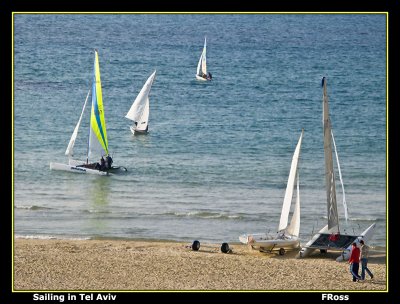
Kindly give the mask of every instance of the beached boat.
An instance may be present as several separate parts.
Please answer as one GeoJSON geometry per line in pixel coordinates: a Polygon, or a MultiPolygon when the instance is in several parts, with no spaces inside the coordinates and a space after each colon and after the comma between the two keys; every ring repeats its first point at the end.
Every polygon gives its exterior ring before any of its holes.
{"type": "Polygon", "coordinates": [[[198,62],[196,74],[196,79],[202,81],[208,81],[212,79],[212,77],[211,73],[207,72],[207,68],[206,49],[206,36],[205,39],[203,49],[200,57],[198,62]]]}
{"type": "Polygon", "coordinates": [[[131,106],[131,107],[125,117],[133,121],[135,123],[129,128],[134,135],[139,134],[146,134],[148,131],[149,109],[149,94],[156,74],[155,70],[149,77],[142,88],[134,101],[131,106]]]}
{"type": "Polygon", "coordinates": [[[243,243],[248,245],[257,250],[271,252],[277,249],[280,255],[285,254],[285,250],[298,248],[300,245],[299,235],[300,225],[300,202],[299,181],[298,164],[303,134],[304,130],[303,129],[301,134],[292,159],[290,171],[283,203],[280,220],[277,233],[275,234],[262,233],[252,234],[246,234],[239,236],[239,240],[243,243]],[[292,204],[295,181],[297,181],[296,194],[296,201],[290,224],[288,226],[288,222],[290,210],[292,204]]]}
{"type": "Polygon", "coordinates": [[[126,171],[126,168],[121,166],[112,166],[113,161],[109,153],[103,102],[98,53],[97,49],[95,51],[94,70],[92,88],[88,92],[80,117],[71,137],[65,153],[69,160],[67,164],[51,162],[50,165],[50,170],[59,170],[77,173],[84,173],[100,175],[107,175],[120,170],[126,171]],[[79,160],[73,159],[73,150],[74,146],[90,93],[92,97],[92,104],[90,117],[89,136],[88,150],[86,160],[79,160]]]}
{"type": "MultiPolygon", "coordinates": [[[[336,195],[335,177],[333,165],[333,159],[332,142],[335,148],[336,160],[338,167],[340,177],[341,177],[340,169],[336,147],[333,136],[329,115],[329,111],[327,89],[327,81],[324,76],[322,80],[323,94],[323,124],[324,146],[325,168],[325,177],[327,204],[327,214],[328,224],[312,237],[300,251],[298,257],[305,257],[309,255],[314,251],[319,249],[321,253],[325,253],[329,250],[343,252],[339,260],[348,259],[350,246],[353,242],[357,242],[361,239],[368,241],[372,236],[375,230],[375,222],[371,225],[360,234],[344,234],[340,232],[336,195]]],[[[343,191],[343,203],[345,211],[346,222],[347,220],[347,206],[344,195],[344,191],[342,178],[340,178],[343,191]]]]}

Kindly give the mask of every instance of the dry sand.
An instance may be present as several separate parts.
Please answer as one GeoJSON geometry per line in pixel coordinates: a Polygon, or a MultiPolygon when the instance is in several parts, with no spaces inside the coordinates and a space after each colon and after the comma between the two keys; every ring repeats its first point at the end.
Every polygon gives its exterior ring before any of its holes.
{"type": "Polygon", "coordinates": [[[39,291],[53,290],[74,291],[83,290],[87,291],[148,290],[215,290],[224,291],[245,290],[249,291],[260,290],[308,290],[323,291],[346,290],[387,290],[386,252],[372,251],[368,266],[374,274],[374,280],[367,279],[363,282],[352,282],[347,261],[339,263],[334,260],[339,253],[316,254],[304,259],[295,259],[297,251],[287,252],[284,256],[263,253],[253,250],[242,244],[230,244],[233,253],[225,254],[220,251],[220,243],[207,247],[203,244],[198,252],[184,247],[191,244],[171,242],[104,240],[54,240],[16,239],[14,243],[14,291],[32,290],[39,291]]]}

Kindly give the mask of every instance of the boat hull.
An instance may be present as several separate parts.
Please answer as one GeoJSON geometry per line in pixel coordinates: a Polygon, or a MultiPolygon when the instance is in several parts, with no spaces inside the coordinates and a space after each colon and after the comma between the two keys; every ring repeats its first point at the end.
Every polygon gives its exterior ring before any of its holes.
{"type": "Polygon", "coordinates": [[[196,75],[196,79],[200,81],[208,81],[209,79],[204,78],[198,75],[196,75]]]}
{"type": "MultiPolygon", "coordinates": [[[[356,239],[357,246],[359,246],[360,243],[359,242],[360,240],[364,240],[365,243],[369,242],[369,241],[372,237],[375,231],[376,225],[376,223],[372,223],[367,229],[362,232],[360,236],[356,239]]],[[[346,261],[350,258],[351,252],[351,246],[350,246],[344,250],[343,251],[340,256],[336,259],[337,262],[346,261]]]]}
{"type": "Polygon", "coordinates": [[[145,135],[149,132],[146,130],[137,130],[135,127],[131,126],[130,125],[130,129],[133,135],[145,135]]]}
{"type": "Polygon", "coordinates": [[[329,238],[333,235],[327,230],[327,226],[321,229],[319,233],[315,234],[311,240],[300,250],[298,257],[301,258],[309,256],[312,252],[316,250],[325,251],[334,251],[341,252],[340,256],[336,260],[337,262],[348,260],[350,256],[351,249],[351,245],[354,241],[358,244],[362,238],[366,243],[371,239],[376,227],[376,223],[374,223],[358,235],[350,235],[342,234],[338,235],[338,239],[332,242],[329,238]]]}
{"type": "Polygon", "coordinates": [[[50,169],[53,170],[59,170],[69,172],[84,174],[104,175],[112,175],[111,173],[88,168],[85,168],[80,166],[65,164],[59,163],[55,163],[51,162],[50,165],[50,169]]]}
{"type": "Polygon", "coordinates": [[[267,251],[280,250],[281,248],[286,249],[295,249],[300,247],[300,241],[298,237],[294,236],[285,236],[284,238],[280,238],[277,236],[266,234],[251,234],[247,235],[243,235],[239,236],[239,241],[250,246],[254,249],[261,251],[267,251]]]}

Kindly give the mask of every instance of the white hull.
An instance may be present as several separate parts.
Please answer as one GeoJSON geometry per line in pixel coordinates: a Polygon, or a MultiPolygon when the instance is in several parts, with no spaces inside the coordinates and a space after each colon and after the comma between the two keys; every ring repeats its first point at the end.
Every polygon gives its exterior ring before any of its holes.
{"type": "Polygon", "coordinates": [[[198,75],[196,75],[196,79],[202,81],[206,81],[209,80],[198,75]]]}
{"type": "MultiPolygon", "coordinates": [[[[376,223],[374,223],[367,228],[367,229],[362,232],[360,236],[359,236],[356,241],[358,247],[359,245],[359,241],[362,240],[367,244],[372,237],[375,231],[376,225],[376,223]]],[[[337,262],[346,261],[350,258],[351,250],[351,246],[350,246],[345,250],[341,253],[341,254],[336,260],[337,262]]]]}
{"type": "Polygon", "coordinates": [[[55,163],[51,162],[50,165],[50,169],[53,170],[58,170],[76,173],[84,174],[89,173],[87,174],[104,175],[111,175],[110,173],[93,169],[85,168],[67,164],[55,163]]]}
{"type": "MultiPolygon", "coordinates": [[[[327,226],[326,226],[320,230],[319,233],[315,234],[311,240],[304,246],[302,248],[299,253],[298,257],[301,258],[309,256],[313,252],[318,249],[320,250],[341,251],[341,255],[335,260],[339,262],[341,261],[348,260],[350,255],[351,249],[351,243],[344,251],[342,247],[336,247],[327,245],[315,245],[314,243],[319,239],[325,235],[325,236],[330,232],[327,230],[327,226]]],[[[366,243],[371,239],[373,234],[375,230],[376,224],[374,223],[371,225],[359,235],[347,235],[343,234],[341,237],[352,239],[358,244],[362,238],[366,243]]]]}
{"type": "Polygon", "coordinates": [[[143,135],[148,133],[148,131],[144,130],[137,130],[135,127],[131,126],[130,125],[130,129],[133,135],[143,135]]]}
{"type": "Polygon", "coordinates": [[[294,249],[300,247],[300,241],[298,237],[294,236],[286,236],[283,238],[279,238],[278,236],[274,236],[267,234],[252,234],[248,235],[240,235],[239,240],[243,243],[249,245],[254,249],[262,251],[266,251],[279,250],[282,248],[287,249],[294,249]]]}

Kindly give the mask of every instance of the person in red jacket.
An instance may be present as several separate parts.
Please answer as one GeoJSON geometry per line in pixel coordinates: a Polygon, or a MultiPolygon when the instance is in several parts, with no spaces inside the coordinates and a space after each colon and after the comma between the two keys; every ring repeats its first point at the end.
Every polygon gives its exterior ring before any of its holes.
{"type": "Polygon", "coordinates": [[[360,255],[360,250],[355,242],[353,242],[352,245],[351,255],[349,259],[350,268],[350,272],[353,276],[353,282],[359,281],[362,279],[361,278],[358,273],[359,269],[360,255]]]}

